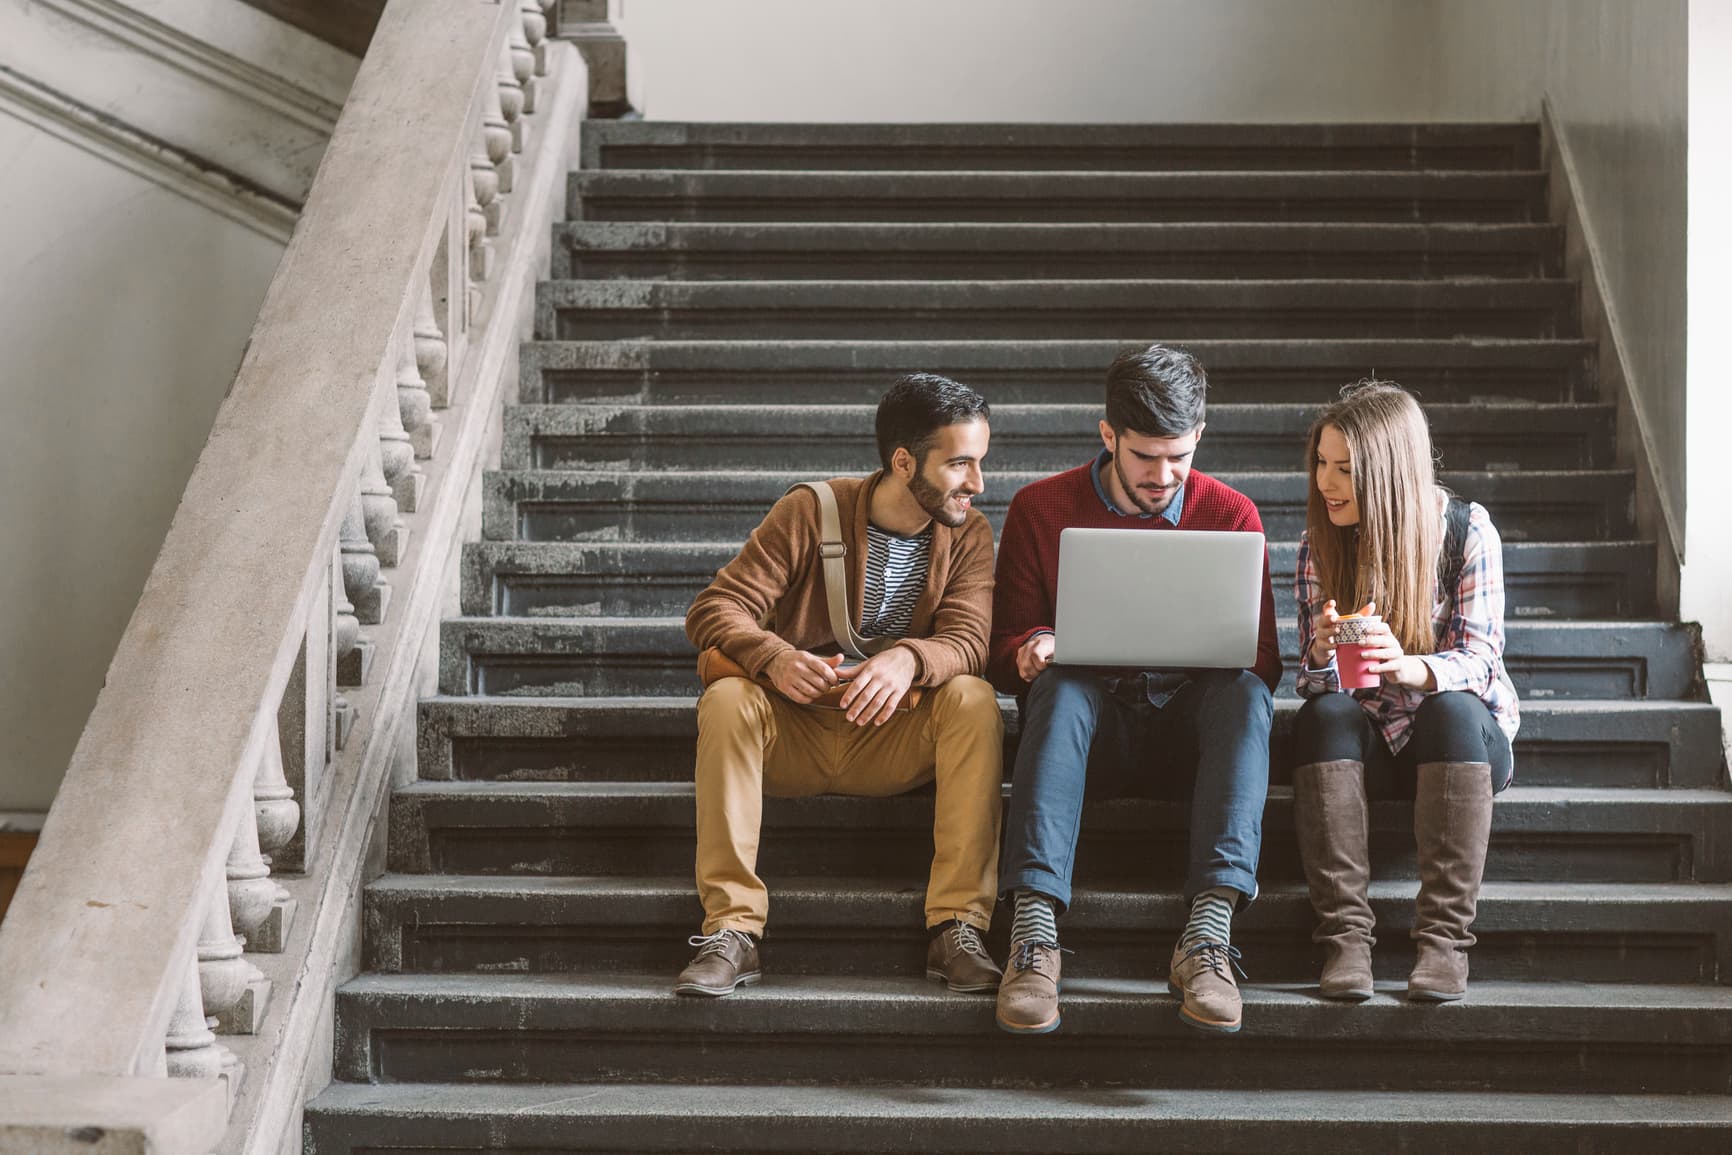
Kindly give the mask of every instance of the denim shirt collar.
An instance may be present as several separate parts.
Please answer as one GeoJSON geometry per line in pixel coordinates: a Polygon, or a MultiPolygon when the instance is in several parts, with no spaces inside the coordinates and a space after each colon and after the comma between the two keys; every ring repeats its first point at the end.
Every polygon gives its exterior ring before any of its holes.
{"type": "Polygon", "coordinates": [[[1105,507],[1116,516],[1132,516],[1146,520],[1158,516],[1177,528],[1182,515],[1186,486],[1181,485],[1163,511],[1159,515],[1139,512],[1128,514],[1116,506],[1106,491],[1101,479],[1101,472],[1112,460],[1112,454],[1103,448],[1090,470],[1090,477],[1097,495],[1105,507]]]}

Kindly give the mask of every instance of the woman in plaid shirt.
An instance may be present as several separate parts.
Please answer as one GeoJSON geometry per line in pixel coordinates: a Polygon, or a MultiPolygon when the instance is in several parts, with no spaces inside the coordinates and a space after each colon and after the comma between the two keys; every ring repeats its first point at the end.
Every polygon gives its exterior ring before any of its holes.
{"type": "Polygon", "coordinates": [[[1373,916],[1369,903],[1368,796],[1412,797],[1420,884],[1412,933],[1418,955],[1406,989],[1410,1000],[1451,1001],[1466,993],[1467,953],[1488,844],[1493,797],[1514,775],[1511,744],[1520,722],[1517,698],[1504,666],[1504,592],[1500,536],[1483,507],[1454,498],[1435,483],[1429,431],[1419,405],[1399,385],[1361,381],[1319,415],[1307,439],[1312,482],[1296,577],[1301,656],[1296,688],[1306,700],[1295,723],[1295,820],[1317,926],[1312,938],[1326,949],[1320,989],[1326,997],[1358,1000],[1372,995],[1373,916]],[[1341,606],[1361,606],[1364,661],[1379,680],[1374,688],[1341,692],[1335,651],[1341,606]]]}

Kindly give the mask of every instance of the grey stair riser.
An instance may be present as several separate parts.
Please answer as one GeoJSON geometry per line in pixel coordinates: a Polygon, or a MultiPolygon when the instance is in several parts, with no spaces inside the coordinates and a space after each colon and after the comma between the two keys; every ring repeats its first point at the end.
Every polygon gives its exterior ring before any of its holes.
{"type": "MultiPolygon", "coordinates": [[[[539,696],[606,696],[696,693],[695,654],[679,622],[602,624],[542,619],[480,619],[449,619],[442,624],[440,693],[539,696]]],[[[1696,682],[1695,636],[1688,628],[1654,623],[1560,623],[1508,622],[1505,663],[1518,692],[1525,698],[1683,698],[1696,682]]],[[[1277,626],[1289,679],[1298,664],[1297,627],[1285,619],[1277,626]]]]}
{"type": "Polygon", "coordinates": [[[845,125],[678,123],[591,121],[585,123],[582,168],[693,170],[1028,170],[1147,171],[1359,169],[1370,170],[1493,170],[1532,167],[1539,161],[1538,134],[1531,126],[1427,125],[1238,125],[1228,134],[1215,125],[845,125]]]}
{"type": "Polygon", "coordinates": [[[1241,337],[1261,339],[1518,337],[1539,338],[1576,336],[1576,285],[1563,281],[1268,281],[846,282],[818,281],[742,282],[564,281],[538,285],[535,331],[538,338],[559,340],[710,339],[992,340],[1040,336],[1052,339],[1108,339],[1136,343],[1241,337]]]}
{"type": "Polygon", "coordinates": [[[876,1155],[888,1151],[981,1155],[1241,1155],[1339,1155],[1346,1151],[1398,1151],[1406,1155],[1457,1155],[1470,1151],[1506,1151],[1534,1155],[1651,1155],[1657,1136],[1677,1155],[1721,1155],[1732,1134],[1732,1111],[1721,1096],[1674,1095],[1602,1097],[1476,1091],[1456,1094],[1372,1093],[1361,1090],[1245,1093],[1243,1086],[1217,1092],[1099,1089],[1041,1096],[1021,1090],[814,1087],[746,1088],[572,1084],[369,1085],[337,1083],[307,1107],[308,1155],[374,1155],[381,1150],[417,1155],[454,1152],[571,1153],[714,1152],[876,1155]]]}
{"type": "MultiPolygon", "coordinates": [[[[463,564],[462,611],[475,616],[683,616],[691,601],[736,551],[726,543],[694,544],[681,553],[627,546],[571,546],[561,543],[486,543],[466,544],[463,564]]],[[[1652,547],[1646,543],[1505,543],[1506,614],[1511,618],[1639,617],[1652,612],[1652,547]]],[[[1278,620],[1291,620],[1296,612],[1291,579],[1296,548],[1286,542],[1271,546],[1271,574],[1278,620]]]]}
{"type": "MultiPolygon", "coordinates": [[[[561,781],[690,781],[695,755],[695,713],[690,700],[648,699],[631,707],[570,708],[527,701],[444,698],[422,703],[418,748],[418,774],[428,780],[561,781]]],[[[1679,703],[1632,703],[1625,710],[1585,710],[1527,702],[1515,746],[1517,780],[1526,785],[1680,788],[1724,787],[1718,713],[1707,706],[1679,703]]],[[[1271,750],[1272,782],[1287,781],[1287,741],[1298,702],[1289,698],[1277,698],[1271,750]]],[[[1013,763],[1016,717],[1008,712],[1007,766],[1013,763]]]]}
{"type": "Polygon", "coordinates": [[[1007,222],[1090,221],[1149,223],[1194,221],[1441,222],[1524,222],[1544,219],[1545,174],[1533,171],[1434,173],[1371,172],[1221,173],[1002,172],[675,172],[605,171],[569,174],[567,216],[574,221],[878,221],[1007,222]]]}
{"type": "Polygon", "coordinates": [[[551,278],[715,280],[786,279],[906,280],[910,279],[1227,278],[1352,278],[1537,277],[1557,275],[1561,269],[1561,231],[1552,225],[1286,225],[1282,224],[1106,225],[799,225],[777,224],[709,225],[657,223],[568,222],[555,226],[551,278]]]}
{"type": "MultiPolygon", "coordinates": [[[[417,874],[639,876],[676,875],[691,866],[694,852],[693,799],[685,792],[672,796],[472,799],[399,793],[392,803],[389,869],[417,874]]],[[[1726,809],[1718,806],[1680,815],[1679,809],[1608,802],[1547,813],[1541,804],[1512,803],[1507,794],[1496,808],[1486,878],[1496,881],[1623,882],[1732,881],[1732,846],[1718,837],[1726,809]]],[[[930,792],[891,799],[766,799],[758,866],[768,876],[919,878],[933,855],[930,792]]],[[[1181,885],[1186,870],[1187,812],[1184,803],[1127,801],[1091,804],[1084,816],[1077,860],[1088,878],[1115,883],[1181,885]]],[[[1380,878],[1416,878],[1411,804],[1379,801],[1372,806],[1373,872],[1380,878]]],[[[1267,882],[1302,880],[1290,796],[1272,796],[1265,812],[1259,874],[1267,882]]]]}
{"type": "MultiPolygon", "coordinates": [[[[563,541],[744,541],[776,499],[809,473],[631,473],[531,472],[487,473],[483,484],[483,537],[488,540],[563,541]]],[[[1629,474],[1620,470],[1545,474],[1442,474],[1439,481],[1487,507],[1507,541],[1587,540],[1630,537],[1634,488],[1629,474]]],[[[1307,478],[1301,474],[1224,474],[1215,475],[1255,501],[1271,541],[1297,541],[1304,527],[1307,478]]],[[[988,490],[974,503],[998,531],[1013,493],[1044,474],[997,472],[987,477],[988,490]]]]}
{"type": "Polygon", "coordinates": [[[1732,1066],[1724,1009],[1708,1012],[1701,1004],[1555,1005],[1461,1004],[1444,1013],[1386,997],[1352,1008],[1287,991],[1247,999],[1245,1031],[1227,1047],[1178,1023],[1175,998],[1152,984],[1107,984],[1070,993],[1061,1029],[1038,1048],[992,1028],[990,997],[948,995],[902,984],[872,984],[855,998],[845,984],[778,990],[773,984],[732,1000],[695,1003],[637,984],[562,992],[545,982],[475,983],[473,993],[448,982],[362,982],[338,993],[337,1074],[350,1080],[587,1082],[614,1080],[744,1084],[903,1083],[931,1086],[1069,1087],[1102,1086],[1328,1088],[1534,1091],[1556,1087],[1556,1063],[1568,1063],[1575,1092],[1721,1092],[1732,1066]]]}
{"type": "MultiPolygon", "coordinates": [[[[875,404],[894,377],[915,369],[943,373],[983,390],[993,403],[1100,403],[1106,366],[1128,346],[1122,341],[1021,341],[987,342],[528,342],[520,350],[520,400],[526,403],[606,401],[785,404],[875,404]]],[[[1344,383],[1372,375],[1406,384],[1428,402],[1558,402],[1592,399],[1591,343],[1579,341],[1186,341],[1209,373],[1213,402],[1326,404],[1344,383]]]]}

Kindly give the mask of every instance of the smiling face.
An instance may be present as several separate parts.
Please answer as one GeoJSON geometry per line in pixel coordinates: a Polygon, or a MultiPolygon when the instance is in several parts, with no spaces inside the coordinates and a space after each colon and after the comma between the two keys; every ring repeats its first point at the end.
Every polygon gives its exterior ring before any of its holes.
{"type": "Polygon", "coordinates": [[[938,431],[917,468],[912,455],[899,447],[893,460],[893,470],[905,479],[910,494],[925,513],[936,521],[953,528],[963,524],[975,498],[985,491],[981,463],[988,449],[989,427],[987,421],[968,421],[945,426],[938,431]]]}
{"type": "Polygon", "coordinates": [[[1116,433],[1104,419],[1100,424],[1100,433],[1106,448],[1112,455],[1111,467],[1101,479],[1114,503],[1121,508],[1134,508],[1143,514],[1156,515],[1164,511],[1187,480],[1204,425],[1200,423],[1188,433],[1175,437],[1155,437],[1128,430],[1116,433]]]}
{"type": "Polygon", "coordinates": [[[1328,518],[1333,525],[1343,527],[1359,525],[1361,516],[1352,473],[1352,453],[1345,436],[1337,426],[1327,423],[1318,432],[1317,449],[1313,464],[1314,482],[1323,500],[1328,518]]]}

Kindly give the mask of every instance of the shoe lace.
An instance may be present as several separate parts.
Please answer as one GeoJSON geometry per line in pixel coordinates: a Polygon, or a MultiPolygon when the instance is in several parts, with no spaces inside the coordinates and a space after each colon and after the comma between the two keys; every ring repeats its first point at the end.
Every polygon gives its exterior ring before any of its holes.
{"type": "Polygon", "coordinates": [[[958,923],[950,928],[949,933],[952,943],[952,953],[964,953],[989,958],[985,945],[978,928],[966,923],[958,923]]]}
{"type": "Polygon", "coordinates": [[[1197,943],[1186,950],[1182,961],[1187,961],[1195,956],[1202,956],[1202,963],[1223,979],[1231,978],[1224,967],[1230,967],[1242,979],[1248,980],[1248,976],[1240,964],[1241,952],[1236,948],[1222,942],[1205,940],[1197,943]]]}
{"type": "Polygon", "coordinates": [[[1029,970],[1035,965],[1037,951],[1042,949],[1051,950],[1063,954],[1075,953],[1059,946],[1056,942],[1033,939],[1024,939],[1013,945],[1010,964],[1015,970],[1029,970]]]}
{"type": "Polygon", "coordinates": [[[700,948],[693,962],[710,956],[723,953],[730,941],[730,936],[749,942],[749,937],[742,932],[727,927],[709,935],[693,935],[688,940],[688,944],[700,948]]]}

